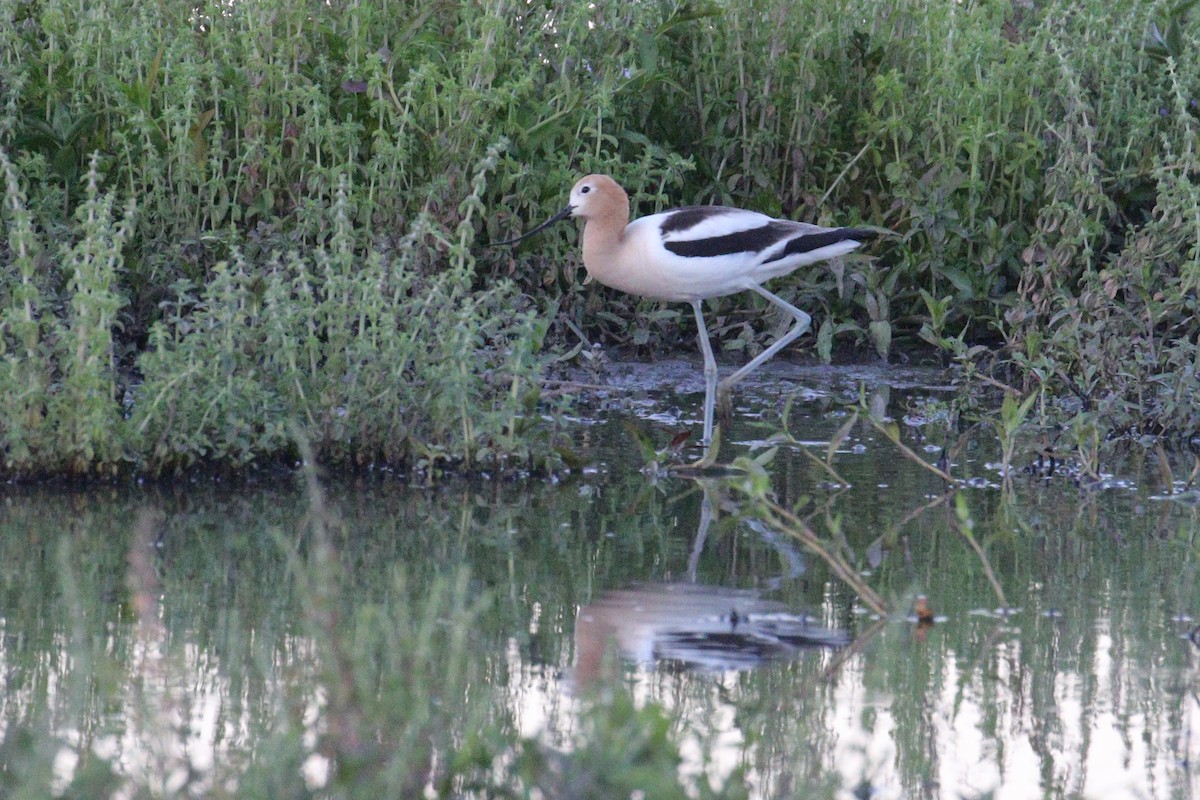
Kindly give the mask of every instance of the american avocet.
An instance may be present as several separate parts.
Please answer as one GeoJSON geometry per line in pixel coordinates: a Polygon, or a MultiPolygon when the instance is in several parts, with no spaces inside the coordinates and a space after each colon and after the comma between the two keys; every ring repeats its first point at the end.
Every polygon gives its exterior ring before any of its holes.
{"type": "Polygon", "coordinates": [[[703,316],[701,301],[752,289],[793,317],[796,324],[756,357],[725,379],[720,391],[727,390],[810,328],[812,317],[761,286],[764,281],[789,273],[801,266],[849,253],[877,234],[873,230],[856,228],[831,228],[770,217],[760,213],[722,206],[685,207],[657,213],[629,222],[629,201],[626,192],[609,176],[594,174],[580,179],[572,188],[566,208],[522,236],[496,244],[511,245],[571,216],[585,219],[582,248],[584,265],[589,275],[600,283],[625,292],[654,299],[689,303],[693,306],[703,358],[706,387],[703,446],[711,444],[718,373],[703,316]]]}

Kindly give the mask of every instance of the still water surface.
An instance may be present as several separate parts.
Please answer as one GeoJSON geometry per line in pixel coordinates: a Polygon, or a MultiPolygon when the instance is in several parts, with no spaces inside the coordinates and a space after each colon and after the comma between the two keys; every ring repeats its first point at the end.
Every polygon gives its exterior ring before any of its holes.
{"type": "MultiPolygon", "coordinates": [[[[781,406],[794,394],[789,430],[799,444],[782,447],[767,468],[780,504],[798,509],[896,613],[881,621],[819,558],[787,534],[741,516],[738,495],[719,479],[650,478],[624,425],[632,421],[662,443],[697,414],[693,365],[667,363],[650,368],[616,364],[606,376],[613,390],[590,394],[569,434],[591,466],[554,481],[471,481],[422,488],[389,476],[343,482],[325,475],[328,507],[337,518],[337,554],[366,599],[380,595],[399,564],[417,596],[424,582],[468,568],[471,593],[492,600],[466,647],[480,666],[469,693],[486,697],[491,720],[552,747],[570,749],[580,691],[613,664],[604,646],[617,643],[618,667],[638,702],[663,705],[674,721],[689,781],[745,781],[754,796],[991,797],[1196,797],[1200,787],[1200,649],[1188,636],[1200,614],[1198,505],[1169,498],[1153,458],[1126,457],[1100,485],[1081,487],[1064,474],[1044,479],[1018,474],[1004,489],[994,442],[981,432],[958,457],[954,474],[974,479],[961,506],[936,476],[913,466],[869,426],[859,424],[842,444],[834,466],[852,485],[840,491],[799,450],[823,454],[862,386],[870,403],[901,421],[905,443],[932,462],[953,438],[939,422],[940,375],[918,371],[802,370],[782,364],[740,393],[726,459],[748,453],[777,430],[781,406]],[[938,620],[925,625],[909,615],[917,595],[925,595],[938,620]]],[[[17,732],[44,732],[55,745],[23,758],[22,770],[45,769],[64,788],[94,753],[115,766],[118,797],[123,775],[165,792],[208,773],[227,794],[237,792],[235,765],[250,763],[288,706],[312,748],[323,729],[324,694],[298,666],[320,655],[301,622],[302,589],[290,568],[309,507],[299,481],[277,476],[232,489],[209,483],[74,492],[8,487],[0,527],[0,737],[8,771],[17,732]]],[[[310,787],[320,787],[328,764],[315,754],[298,765],[310,787]]]]}

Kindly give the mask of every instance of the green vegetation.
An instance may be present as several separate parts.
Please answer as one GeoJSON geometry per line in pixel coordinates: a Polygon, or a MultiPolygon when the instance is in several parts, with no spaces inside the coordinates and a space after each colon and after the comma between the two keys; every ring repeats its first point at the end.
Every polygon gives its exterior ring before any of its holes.
{"type": "MultiPolygon", "coordinates": [[[[668,204],[724,202],[826,223],[871,223],[897,233],[869,258],[801,270],[777,290],[815,312],[817,353],[855,347],[881,353],[927,340],[978,374],[1047,399],[1076,398],[1063,412],[1090,430],[1189,434],[1200,428],[1197,290],[1200,286],[1197,14],[1190,3],[1016,3],[816,2],[573,4],[382,2],[187,4],[0,0],[0,169],[4,186],[0,258],[0,436],[5,473],[20,475],[175,469],[202,461],[235,465],[293,455],[287,430],[298,426],[326,463],[425,465],[540,459],[551,449],[535,411],[543,335],[571,347],[576,327],[595,341],[658,349],[693,339],[688,314],[581,284],[572,236],[547,237],[517,253],[480,247],[547,217],[579,173],[609,171],[629,189],[639,214],[668,204]]],[[[753,296],[719,303],[712,326],[725,350],[755,350],[766,332],[753,296]]]]}

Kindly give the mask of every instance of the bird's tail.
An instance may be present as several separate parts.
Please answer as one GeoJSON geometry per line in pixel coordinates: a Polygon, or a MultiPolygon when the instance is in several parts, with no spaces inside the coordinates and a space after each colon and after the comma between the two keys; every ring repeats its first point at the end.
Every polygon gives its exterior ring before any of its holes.
{"type": "Polygon", "coordinates": [[[838,228],[836,231],[842,240],[854,240],[862,242],[868,241],[876,238],[880,235],[877,231],[865,228],[838,228]]]}

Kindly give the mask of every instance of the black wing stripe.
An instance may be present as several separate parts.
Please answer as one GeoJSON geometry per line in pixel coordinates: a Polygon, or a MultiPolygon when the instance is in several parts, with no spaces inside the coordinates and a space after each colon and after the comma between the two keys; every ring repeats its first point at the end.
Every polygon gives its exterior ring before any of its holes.
{"type": "Polygon", "coordinates": [[[794,230],[789,224],[777,222],[771,222],[762,226],[725,235],[703,239],[665,242],[664,246],[668,251],[683,257],[708,258],[746,252],[760,252],[783,239],[794,230]]]}
{"type": "Polygon", "coordinates": [[[660,232],[664,235],[688,230],[715,216],[723,215],[738,210],[727,207],[715,206],[683,207],[674,211],[664,220],[660,227],[660,232]]]}
{"type": "Polygon", "coordinates": [[[778,253],[762,263],[770,263],[794,255],[806,253],[848,240],[865,241],[877,237],[876,232],[865,229],[841,228],[823,232],[798,236],[793,239],[778,253]]]}

